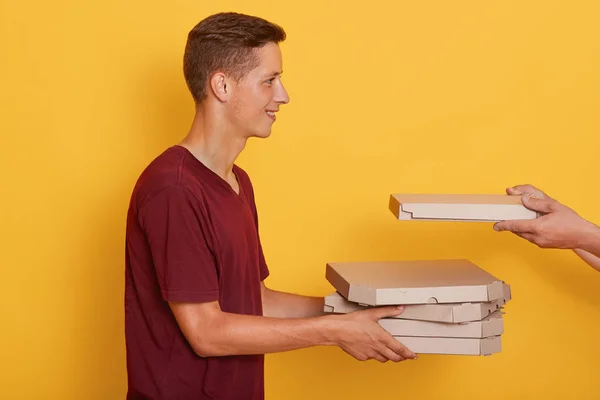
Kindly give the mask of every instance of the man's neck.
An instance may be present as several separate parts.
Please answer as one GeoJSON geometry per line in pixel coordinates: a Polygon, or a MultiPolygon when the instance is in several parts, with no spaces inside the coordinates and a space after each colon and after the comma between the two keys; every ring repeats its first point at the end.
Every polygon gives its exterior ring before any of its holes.
{"type": "Polygon", "coordinates": [[[229,128],[223,121],[214,120],[210,120],[204,117],[202,112],[198,111],[195,117],[191,128],[187,136],[181,141],[180,145],[186,148],[201,162],[208,168],[225,180],[231,182],[235,180],[232,170],[235,161],[245,146],[247,138],[234,135],[230,126],[229,128]]]}

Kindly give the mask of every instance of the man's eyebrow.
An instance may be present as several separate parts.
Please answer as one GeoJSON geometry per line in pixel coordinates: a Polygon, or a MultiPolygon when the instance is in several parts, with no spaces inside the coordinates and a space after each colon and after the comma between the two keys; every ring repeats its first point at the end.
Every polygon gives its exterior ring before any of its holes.
{"type": "Polygon", "coordinates": [[[279,72],[274,72],[276,71],[272,72],[271,73],[266,75],[266,77],[272,77],[281,76],[283,73],[283,71],[279,72]]]}

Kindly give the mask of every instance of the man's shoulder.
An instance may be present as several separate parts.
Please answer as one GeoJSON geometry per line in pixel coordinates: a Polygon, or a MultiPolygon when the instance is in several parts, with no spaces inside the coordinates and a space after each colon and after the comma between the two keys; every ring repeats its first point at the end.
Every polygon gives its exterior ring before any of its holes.
{"type": "MultiPolygon", "coordinates": [[[[184,190],[189,187],[190,177],[194,172],[190,170],[189,165],[188,155],[183,147],[177,146],[173,146],[168,148],[150,162],[140,175],[135,185],[132,196],[132,201],[140,207],[158,194],[173,191],[179,191],[184,190]]],[[[201,178],[196,176],[194,180],[197,184],[201,184],[201,178]]]]}

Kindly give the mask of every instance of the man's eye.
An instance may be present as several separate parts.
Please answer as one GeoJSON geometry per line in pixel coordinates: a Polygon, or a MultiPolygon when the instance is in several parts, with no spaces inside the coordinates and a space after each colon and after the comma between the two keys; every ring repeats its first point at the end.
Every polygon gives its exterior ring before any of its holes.
{"type": "Polygon", "coordinates": [[[268,80],[267,79],[266,83],[271,84],[272,84],[275,78],[272,78],[268,80]]]}

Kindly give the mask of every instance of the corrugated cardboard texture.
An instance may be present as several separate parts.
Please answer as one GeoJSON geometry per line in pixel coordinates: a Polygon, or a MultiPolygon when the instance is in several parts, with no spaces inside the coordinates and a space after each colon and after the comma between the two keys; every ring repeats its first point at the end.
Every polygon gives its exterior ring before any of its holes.
{"type": "Polygon", "coordinates": [[[501,342],[501,336],[480,339],[462,338],[442,338],[420,337],[412,337],[396,336],[395,339],[417,354],[434,354],[457,355],[489,355],[501,352],[502,347],[501,342]]]}
{"type": "Polygon", "coordinates": [[[521,196],[488,194],[391,194],[389,202],[389,210],[400,220],[472,221],[487,222],[494,222],[513,219],[535,219],[539,214],[522,205],[521,196]]]}
{"type": "Polygon", "coordinates": [[[503,282],[467,260],[416,260],[410,261],[355,262],[341,263],[328,263],[326,269],[326,278],[338,292],[350,301],[373,306],[385,305],[480,302],[488,302],[503,298],[503,282]]]}
{"type": "MultiPolygon", "coordinates": [[[[502,308],[511,298],[511,292],[509,284],[504,284],[504,293],[502,298],[491,302],[479,303],[460,303],[440,304],[406,305],[404,312],[398,316],[392,318],[438,322],[455,323],[469,322],[481,320],[493,312],[502,308]]],[[[348,313],[372,307],[370,306],[362,306],[357,303],[350,302],[337,292],[335,292],[325,297],[324,311],[331,313],[348,313]]]]}

